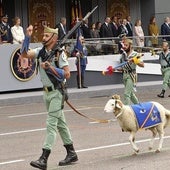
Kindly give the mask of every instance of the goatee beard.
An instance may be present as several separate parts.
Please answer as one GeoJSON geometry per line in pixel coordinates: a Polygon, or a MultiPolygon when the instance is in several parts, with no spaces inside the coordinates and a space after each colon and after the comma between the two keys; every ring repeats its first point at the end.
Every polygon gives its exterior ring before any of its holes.
{"type": "Polygon", "coordinates": [[[130,52],[130,47],[125,50],[126,53],[130,52]]]}

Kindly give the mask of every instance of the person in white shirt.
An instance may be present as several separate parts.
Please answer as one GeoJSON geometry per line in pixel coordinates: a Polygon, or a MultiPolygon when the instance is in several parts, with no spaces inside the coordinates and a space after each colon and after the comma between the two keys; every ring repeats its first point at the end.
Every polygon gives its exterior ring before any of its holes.
{"type": "Polygon", "coordinates": [[[135,23],[135,25],[134,30],[136,38],[136,45],[140,47],[144,47],[144,34],[143,29],[141,25],[141,20],[139,19],[137,19],[135,23]]]}
{"type": "Polygon", "coordinates": [[[21,25],[20,27],[21,21],[19,17],[15,17],[14,20],[14,25],[15,26],[11,27],[11,31],[13,38],[13,44],[21,44],[23,41],[25,37],[24,33],[23,28],[21,25]]]}

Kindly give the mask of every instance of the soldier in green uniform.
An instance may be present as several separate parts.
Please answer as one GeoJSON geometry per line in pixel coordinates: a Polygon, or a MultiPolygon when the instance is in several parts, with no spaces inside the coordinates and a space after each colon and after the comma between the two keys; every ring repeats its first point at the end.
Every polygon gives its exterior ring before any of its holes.
{"type": "Polygon", "coordinates": [[[78,159],[77,155],[74,149],[72,140],[70,132],[65,120],[65,115],[64,117],[63,109],[64,97],[62,87],[63,82],[70,77],[70,73],[68,65],[67,57],[64,51],[57,52],[51,61],[47,61],[47,55],[50,55],[52,49],[57,42],[58,36],[58,29],[54,29],[47,27],[45,27],[42,40],[43,48],[37,48],[28,50],[29,45],[29,41],[33,31],[33,26],[30,25],[27,29],[25,39],[21,51],[21,56],[28,58],[37,58],[39,62],[38,66],[41,79],[43,85],[44,93],[43,97],[45,102],[48,113],[46,123],[47,127],[45,140],[42,149],[42,154],[39,159],[30,163],[31,166],[44,170],[48,169],[47,168],[47,161],[51,151],[56,139],[57,134],[57,130],[58,130],[67,152],[66,158],[59,162],[59,166],[67,165],[77,161],[78,159]],[[56,61],[57,59],[57,65],[56,61]]]}
{"type": "MultiPolygon", "coordinates": [[[[163,98],[164,98],[165,91],[166,91],[169,86],[170,88],[170,54],[168,41],[167,43],[166,41],[162,43],[162,50],[163,50],[159,55],[159,61],[161,66],[161,70],[163,78],[163,82],[162,89],[161,93],[157,95],[158,97],[163,98]]],[[[168,96],[169,98],[170,96],[170,95],[168,96]]]]}
{"type": "Polygon", "coordinates": [[[125,86],[124,95],[124,104],[126,105],[130,105],[131,103],[131,102],[135,104],[139,103],[138,99],[135,94],[134,90],[135,90],[134,88],[136,84],[137,79],[136,66],[138,65],[140,67],[144,67],[144,62],[140,59],[137,58],[138,54],[138,53],[133,50],[132,45],[132,40],[130,39],[125,39],[124,43],[124,47],[123,48],[124,52],[121,55],[120,63],[126,62],[128,63],[121,68],[123,69],[118,69],[123,72],[123,82],[125,86]]]}

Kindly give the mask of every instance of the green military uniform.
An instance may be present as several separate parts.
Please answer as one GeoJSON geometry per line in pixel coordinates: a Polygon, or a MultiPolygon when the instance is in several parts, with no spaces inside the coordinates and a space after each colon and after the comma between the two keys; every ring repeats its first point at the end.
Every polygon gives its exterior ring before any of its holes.
{"type": "Polygon", "coordinates": [[[159,56],[159,61],[161,66],[161,70],[163,78],[163,83],[162,90],[166,91],[169,86],[170,88],[170,53],[169,51],[166,55],[164,52],[161,52],[159,56]]]}
{"type": "MultiPolygon", "coordinates": [[[[47,124],[46,136],[43,148],[46,149],[51,150],[54,143],[55,143],[57,130],[58,130],[59,133],[64,144],[65,145],[72,144],[72,141],[69,129],[68,128],[65,119],[62,106],[63,102],[63,95],[62,95],[60,90],[56,88],[49,78],[44,69],[40,66],[39,68],[41,80],[43,85],[44,93],[43,97],[46,104],[46,107],[48,112],[46,124],[47,124]]],[[[63,68],[64,66],[68,66],[67,56],[66,55],[64,51],[60,54],[58,62],[59,68],[63,68]]],[[[40,48],[36,48],[38,49],[34,49],[36,56],[34,57],[38,57],[39,51],[42,49],[40,48]]],[[[41,62],[41,57],[43,57],[44,56],[40,56],[39,61],[40,64],[41,62]]],[[[56,67],[54,62],[52,62],[52,66],[53,65],[56,67]]],[[[51,52],[47,53],[50,54],[50,53],[51,52]]]]}
{"type": "MultiPolygon", "coordinates": [[[[33,56],[38,60],[39,71],[41,79],[43,85],[44,93],[43,97],[45,102],[48,113],[46,122],[47,126],[46,132],[46,136],[42,150],[43,150],[42,154],[38,160],[30,162],[30,165],[36,168],[42,169],[43,170],[47,170],[47,161],[52,149],[56,139],[57,131],[58,131],[60,135],[66,149],[67,153],[65,159],[59,162],[59,166],[69,165],[70,164],[77,161],[78,159],[76,152],[75,152],[69,129],[66,123],[65,118],[63,111],[64,100],[66,100],[62,86],[64,82],[64,72],[63,67],[68,66],[67,56],[63,50],[60,53],[59,57],[53,57],[50,61],[50,67],[47,61],[49,56],[53,54],[52,50],[47,51],[45,47],[33,49],[32,48],[32,52],[36,55],[33,56]],[[50,71],[52,68],[53,72],[50,71]],[[47,63],[47,68],[46,66],[47,63]]],[[[52,39],[55,34],[58,35],[58,29],[54,29],[44,26],[44,40],[46,37],[46,33],[52,33],[51,37],[44,43],[50,42],[53,43],[52,39]]],[[[27,36],[24,41],[21,51],[21,53],[28,50],[29,41],[29,37],[27,36]]],[[[31,30],[32,32],[32,27],[30,25],[27,30],[28,36],[31,30]]]]}
{"type": "MultiPolygon", "coordinates": [[[[125,86],[124,95],[124,104],[126,105],[130,105],[131,103],[131,101],[135,104],[139,103],[138,99],[135,94],[134,89],[134,88],[136,84],[137,79],[136,68],[136,64],[134,63],[130,63],[126,64],[123,68],[123,82],[125,86]]],[[[132,51],[132,52],[128,57],[126,53],[122,53],[122,55],[120,61],[121,63],[125,62],[134,57],[136,57],[137,53],[138,52],[132,51]]]]}

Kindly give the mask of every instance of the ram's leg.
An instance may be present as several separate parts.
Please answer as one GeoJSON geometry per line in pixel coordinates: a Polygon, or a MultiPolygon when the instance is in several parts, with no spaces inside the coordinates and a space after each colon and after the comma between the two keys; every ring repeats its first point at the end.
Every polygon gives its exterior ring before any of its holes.
{"type": "Polygon", "coordinates": [[[152,150],[153,148],[154,141],[157,134],[157,129],[155,127],[150,129],[152,133],[152,137],[149,144],[149,150],[152,150]]]}
{"type": "Polygon", "coordinates": [[[155,151],[158,153],[161,151],[164,138],[164,130],[163,126],[158,126],[157,129],[159,136],[159,145],[157,150],[155,151]]]}
{"type": "Polygon", "coordinates": [[[136,153],[140,152],[139,151],[139,149],[135,143],[135,132],[130,132],[129,140],[131,145],[132,145],[133,149],[135,152],[136,153]]]}

